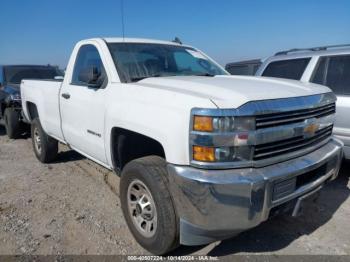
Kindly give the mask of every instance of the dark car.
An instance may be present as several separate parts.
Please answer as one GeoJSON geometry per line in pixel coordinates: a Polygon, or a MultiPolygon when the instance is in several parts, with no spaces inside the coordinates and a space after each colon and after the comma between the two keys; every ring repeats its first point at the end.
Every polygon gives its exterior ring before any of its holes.
{"type": "Polygon", "coordinates": [[[252,76],[255,75],[256,72],[262,63],[263,62],[259,59],[254,59],[256,60],[251,60],[236,62],[230,63],[225,66],[225,69],[232,75],[248,75],[252,76]]]}
{"type": "Polygon", "coordinates": [[[63,76],[63,73],[57,67],[48,65],[49,66],[33,65],[0,65],[0,120],[5,126],[7,134],[10,138],[16,138],[24,131],[24,124],[21,112],[21,103],[20,84],[23,79],[53,79],[56,77],[63,76]]]}

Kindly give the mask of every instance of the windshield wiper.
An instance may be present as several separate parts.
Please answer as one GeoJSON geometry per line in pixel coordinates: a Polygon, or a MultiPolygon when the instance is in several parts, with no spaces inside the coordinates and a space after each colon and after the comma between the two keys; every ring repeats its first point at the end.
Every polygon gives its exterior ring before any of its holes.
{"type": "Polygon", "coordinates": [[[216,75],[208,73],[204,73],[202,74],[195,74],[192,76],[204,76],[213,77],[216,75]]]}
{"type": "Polygon", "coordinates": [[[147,78],[157,77],[161,77],[172,76],[174,75],[160,74],[156,74],[152,75],[139,77],[133,77],[129,79],[133,82],[137,82],[147,78]]]}
{"type": "MultiPolygon", "coordinates": [[[[152,75],[139,77],[134,77],[130,78],[130,81],[133,82],[137,82],[147,78],[157,77],[161,77],[176,76],[173,74],[156,74],[152,75]]],[[[215,75],[208,73],[203,73],[201,74],[185,75],[183,76],[201,76],[214,77],[215,75]]]]}

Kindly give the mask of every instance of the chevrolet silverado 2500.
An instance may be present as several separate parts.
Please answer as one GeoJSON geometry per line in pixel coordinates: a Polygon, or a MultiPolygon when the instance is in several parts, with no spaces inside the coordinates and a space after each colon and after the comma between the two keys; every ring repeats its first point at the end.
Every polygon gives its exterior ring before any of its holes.
{"type": "Polygon", "coordinates": [[[163,254],[180,245],[199,245],[230,237],[256,226],[281,210],[289,209],[296,215],[304,199],[318,191],[324,183],[337,177],[342,156],[342,143],[332,137],[335,108],[335,96],[328,88],[320,85],[289,80],[240,76],[229,76],[225,70],[202,52],[192,47],[175,43],[140,39],[107,38],[80,41],[74,48],[63,81],[24,80],[21,85],[22,103],[25,116],[31,123],[33,147],[37,158],[44,163],[52,161],[57,154],[59,141],[120,175],[120,195],[123,214],[134,237],[143,247],[155,254],[163,254]]]}

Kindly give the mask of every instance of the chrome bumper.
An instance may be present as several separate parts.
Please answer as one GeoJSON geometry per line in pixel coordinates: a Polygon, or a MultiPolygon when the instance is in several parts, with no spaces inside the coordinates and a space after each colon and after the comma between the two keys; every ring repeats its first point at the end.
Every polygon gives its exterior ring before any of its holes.
{"type": "Polygon", "coordinates": [[[343,131],[342,133],[336,130],[334,130],[333,133],[335,137],[344,143],[343,152],[344,150],[344,155],[345,159],[350,159],[350,137],[347,133],[346,135],[343,131]]]}
{"type": "Polygon", "coordinates": [[[269,218],[270,212],[273,208],[278,207],[293,200],[298,199],[312,191],[316,191],[323,185],[325,181],[334,179],[338,174],[342,157],[342,144],[339,140],[332,138],[329,143],[314,151],[304,156],[262,168],[253,168],[222,170],[206,170],[185,166],[168,165],[170,188],[180,220],[180,243],[186,245],[198,245],[208,243],[233,236],[243,231],[256,226],[269,218]]]}

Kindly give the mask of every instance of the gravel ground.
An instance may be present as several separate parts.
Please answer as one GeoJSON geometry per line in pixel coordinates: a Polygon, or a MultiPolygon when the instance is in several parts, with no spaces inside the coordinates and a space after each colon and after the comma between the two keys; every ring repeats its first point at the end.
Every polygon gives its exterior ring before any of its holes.
{"type": "MultiPolygon", "coordinates": [[[[117,188],[118,180],[115,175],[74,152],[63,148],[56,163],[45,165],[38,162],[34,156],[30,139],[26,137],[16,140],[10,140],[4,134],[4,130],[0,125],[0,255],[27,254],[43,255],[102,254],[149,254],[135,242],[126,225],[121,211],[117,188]]],[[[215,256],[224,256],[234,254],[331,254],[350,255],[350,184],[349,180],[350,162],[345,162],[342,167],[340,177],[325,187],[316,203],[308,203],[304,215],[297,218],[281,216],[266,222],[261,225],[234,238],[206,246],[196,247],[182,247],[175,251],[172,255],[205,254],[215,256]]]]}

